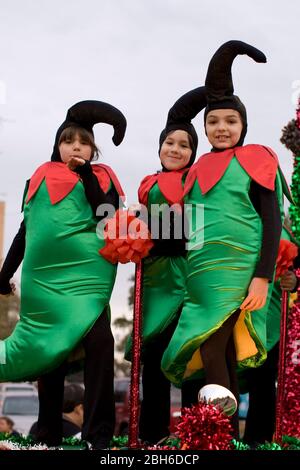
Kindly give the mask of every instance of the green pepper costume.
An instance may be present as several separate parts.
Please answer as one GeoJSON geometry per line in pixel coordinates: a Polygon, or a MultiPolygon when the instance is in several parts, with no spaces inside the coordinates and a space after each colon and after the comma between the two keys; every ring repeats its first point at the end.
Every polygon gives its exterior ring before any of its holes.
{"type": "MultiPolygon", "coordinates": [[[[83,185],[76,173],[71,171],[64,163],[48,162],[39,167],[31,179],[25,201],[24,210],[24,218],[26,229],[26,243],[21,282],[21,304],[20,319],[11,335],[0,343],[0,381],[15,381],[33,379],[55,368],[65,360],[91,328],[104,309],[109,303],[116,275],[116,267],[105,260],[98,252],[103,246],[104,241],[99,239],[96,233],[97,221],[86,198],[83,185]]],[[[105,194],[113,183],[119,194],[123,195],[119,182],[110,168],[105,165],[91,165],[105,194]]]]}
{"type": "MultiPolygon", "coordinates": [[[[187,269],[186,257],[182,256],[149,256],[143,260],[143,296],[142,303],[143,313],[142,330],[143,334],[142,349],[146,348],[148,343],[157,338],[176,317],[178,311],[183,303],[184,298],[187,269]]],[[[165,205],[181,204],[183,195],[183,182],[187,169],[183,170],[168,172],[162,172],[145,177],[140,186],[139,191],[139,201],[146,206],[150,214],[157,216],[161,216],[161,212],[155,215],[155,209],[153,205],[165,205]]],[[[125,357],[130,359],[131,341],[131,337],[127,344],[125,357]]]]}
{"type": "MultiPolygon", "coordinates": [[[[277,157],[271,149],[258,145],[249,145],[214,153],[203,155],[191,169],[186,180],[185,191],[185,200],[190,226],[190,246],[187,257],[188,265],[187,290],[183,308],[177,328],[162,359],[162,368],[167,377],[179,387],[186,378],[196,378],[201,376],[202,363],[199,346],[222,325],[230,315],[238,309],[246,295],[258,261],[262,238],[262,223],[250,200],[249,187],[252,179],[268,189],[276,190],[280,207],[282,203],[282,185],[284,185],[284,192],[288,194],[287,187],[278,165],[277,157]],[[203,209],[204,222],[202,226],[195,222],[199,207],[203,209]]],[[[237,360],[240,367],[257,367],[265,360],[267,343],[266,333],[268,301],[263,309],[252,312],[243,311],[234,329],[234,337],[237,354],[237,360]]],[[[273,288],[270,282],[269,296],[273,288]]]]}

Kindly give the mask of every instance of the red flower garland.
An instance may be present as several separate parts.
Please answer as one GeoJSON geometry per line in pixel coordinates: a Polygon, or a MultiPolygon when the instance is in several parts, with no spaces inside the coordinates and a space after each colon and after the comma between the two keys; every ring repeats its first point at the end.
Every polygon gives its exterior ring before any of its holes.
{"type": "Polygon", "coordinates": [[[298,251],[298,247],[293,243],[288,240],[282,239],[281,238],[280,242],[278,254],[276,262],[276,271],[275,280],[278,280],[288,269],[288,268],[292,266],[294,258],[296,258],[298,251]]]}
{"type": "Polygon", "coordinates": [[[104,229],[104,233],[106,244],[99,252],[106,260],[114,264],[118,262],[125,264],[131,261],[137,263],[143,258],[149,255],[149,251],[153,246],[150,233],[147,226],[144,222],[133,215],[129,214],[127,210],[119,209],[116,212],[113,218],[109,219],[104,229]]]}

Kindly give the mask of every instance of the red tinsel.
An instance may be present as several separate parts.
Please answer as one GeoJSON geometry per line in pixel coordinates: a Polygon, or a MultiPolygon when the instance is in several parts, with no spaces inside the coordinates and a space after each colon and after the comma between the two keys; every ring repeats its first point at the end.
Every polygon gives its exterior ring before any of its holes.
{"type": "Polygon", "coordinates": [[[296,112],[296,123],[298,128],[300,129],[300,97],[298,101],[298,106],[296,112]]]}
{"type": "Polygon", "coordinates": [[[178,447],[174,446],[169,446],[165,445],[163,446],[150,446],[142,447],[143,449],[159,451],[157,450],[174,450],[178,451],[179,450],[178,447]]]}
{"type": "Polygon", "coordinates": [[[140,407],[139,392],[139,383],[141,360],[140,361],[142,332],[142,300],[143,278],[143,265],[141,261],[140,263],[136,265],[135,280],[134,307],[132,341],[132,362],[131,373],[130,396],[130,407],[129,430],[128,442],[129,448],[139,448],[138,439],[138,428],[140,407]]]}
{"type": "Polygon", "coordinates": [[[183,408],[180,422],[177,426],[177,430],[176,435],[180,438],[182,445],[182,449],[197,450],[230,450],[232,447],[231,443],[232,437],[232,427],[230,423],[230,419],[224,414],[220,408],[211,404],[207,404],[202,401],[190,408],[183,408]]]}
{"type": "MultiPolygon", "coordinates": [[[[300,304],[299,300],[300,294],[300,289],[298,289],[298,301],[291,309],[288,319],[288,331],[286,355],[285,388],[283,414],[283,422],[282,426],[283,430],[283,434],[295,437],[300,438],[300,355],[300,304]]],[[[300,268],[296,273],[299,278],[300,276],[300,268]]]]}
{"type": "Polygon", "coordinates": [[[106,244],[99,252],[106,260],[114,264],[118,262],[125,264],[131,261],[137,263],[143,258],[148,256],[150,250],[153,246],[150,233],[147,226],[144,222],[125,210],[119,209],[115,214],[113,218],[109,219],[104,229],[104,233],[106,244]]]}
{"type": "Polygon", "coordinates": [[[298,247],[293,243],[288,240],[282,239],[281,238],[280,242],[278,254],[276,262],[276,271],[275,280],[281,277],[288,269],[288,268],[292,266],[294,258],[298,255],[298,247]]]}

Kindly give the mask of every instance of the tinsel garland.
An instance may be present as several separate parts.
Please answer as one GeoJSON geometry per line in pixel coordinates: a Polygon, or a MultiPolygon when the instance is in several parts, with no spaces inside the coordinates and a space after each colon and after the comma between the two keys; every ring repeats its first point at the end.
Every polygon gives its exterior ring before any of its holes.
{"type": "MultiPolygon", "coordinates": [[[[298,302],[292,308],[289,315],[288,333],[286,355],[285,387],[283,405],[282,432],[287,435],[300,437],[300,405],[299,401],[300,391],[300,303],[298,302]]],[[[287,148],[293,152],[294,156],[291,190],[294,202],[289,208],[289,213],[291,221],[291,229],[296,239],[300,240],[300,100],[299,98],[296,114],[296,118],[291,121],[284,128],[282,134],[281,141],[287,148]]],[[[300,277],[300,271],[299,269],[296,276],[300,277]]],[[[298,288],[298,300],[300,295],[298,288]]]]}
{"type": "Polygon", "coordinates": [[[35,444],[31,437],[17,436],[12,435],[5,433],[0,433],[0,451],[3,450],[50,450],[46,445],[40,444],[35,444]]]}
{"type": "Polygon", "coordinates": [[[229,418],[222,412],[221,408],[212,404],[207,404],[203,402],[200,402],[190,408],[183,408],[180,421],[178,425],[176,434],[181,441],[183,450],[229,450],[233,447],[231,443],[232,437],[232,429],[229,418]]]}
{"type": "Polygon", "coordinates": [[[20,446],[24,446],[25,447],[29,446],[34,445],[34,441],[32,437],[30,436],[15,435],[11,435],[7,433],[0,433],[0,442],[9,440],[12,443],[14,443],[20,446]]]}
{"type": "Polygon", "coordinates": [[[287,436],[283,436],[282,440],[283,448],[287,450],[300,450],[300,439],[294,438],[296,437],[287,436]]]}
{"type": "Polygon", "coordinates": [[[294,235],[298,241],[300,238],[300,153],[294,157],[294,167],[292,175],[291,188],[291,192],[293,197],[294,203],[289,206],[289,213],[291,221],[291,228],[294,235]]]}
{"type": "Polygon", "coordinates": [[[110,443],[110,447],[113,449],[124,449],[128,448],[128,436],[117,436],[119,437],[114,436],[111,441],[110,443]]]}
{"type": "MultiPolygon", "coordinates": [[[[85,446],[85,442],[72,437],[63,440],[62,446],[58,448],[50,448],[45,445],[37,444],[34,445],[32,439],[27,437],[21,437],[10,436],[0,432],[0,450],[64,450],[66,448],[64,444],[72,446],[74,450],[88,450],[85,446]]],[[[230,450],[236,450],[240,451],[249,450],[300,450],[300,439],[289,436],[283,436],[281,444],[267,442],[250,448],[249,445],[234,439],[229,444],[230,450]]],[[[182,442],[179,438],[171,437],[164,441],[163,445],[157,446],[145,446],[141,447],[141,450],[189,450],[186,444],[182,442]]],[[[128,436],[122,436],[116,437],[114,436],[110,444],[110,449],[115,451],[122,450],[128,450],[128,436]]]]}
{"type": "Polygon", "coordinates": [[[257,450],[263,451],[268,450],[274,450],[278,451],[279,450],[283,450],[280,444],[274,442],[268,443],[270,442],[265,442],[267,443],[256,445],[258,446],[254,449],[257,450]]]}
{"type": "Polygon", "coordinates": [[[233,450],[239,450],[243,451],[246,450],[250,450],[250,446],[249,445],[235,439],[234,440],[233,438],[232,443],[233,450]]]}
{"type": "MultiPolygon", "coordinates": [[[[294,305],[291,310],[289,316],[286,356],[285,388],[283,412],[283,419],[282,428],[283,434],[300,438],[300,366],[300,303],[298,300],[294,305]]],[[[296,272],[297,277],[300,277],[300,268],[296,272]]],[[[300,298],[300,289],[298,289],[298,299],[300,298]]]]}
{"type": "Polygon", "coordinates": [[[134,305],[133,320],[132,345],[132,363],[131,372],[130,395],[129,435],[128,439],[130,449],[139,448],[138,433],[139,414],[140,410],[139,389],[139,383],[141,363],[140,357],[141,353],[142,323],[142,301],[143,279],[143,264],[141,260],[136,266],[135,279],[134,305]]]}
{"type": "Polygon", "coordinates": [[[294,155],[293,169],[291,185],[291,192],[293,197],[294,203],[290,205],[289,209],[289,213],[291,221],[291,228],[294,235],[296,239],[300,240],[300,100],[299,100],[297,109],[296,114],[296,119],[291,120],[283,129],[282,136],[280,140],[294,155]]]}

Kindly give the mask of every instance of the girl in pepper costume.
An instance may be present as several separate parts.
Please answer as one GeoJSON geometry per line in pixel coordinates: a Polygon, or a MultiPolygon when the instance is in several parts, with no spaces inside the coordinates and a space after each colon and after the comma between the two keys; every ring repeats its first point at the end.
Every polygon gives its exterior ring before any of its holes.
{"type": "MultiPolygon", "coordinates": [[[[279,207],[282,203],[282,187],[285,183],[279,168],[277,156],[270,148],[259,145],[242,145],[247,131],[246,109],[238,97],[234,95],[231,73],[232,62],[238,54],[246,54],[258,62],[267,62],[264,54],[253,47],[240,41],[230,41],[219,48],[209,63],[205,86],[208,103],[205,112],[205,131],[212,148],[211,153],[203,155],[191,169],[185,181],[185,201],[189,206],[188,218],[191,222],[190,243],[194,246],[188,252],[187,258],[188,266],[187,291],[182,312],[176,329],[162,360],[162,368],[169,379],[180,386],[184,380],[198,378],[204,370],[206,385],[198,395],[206,401],[217,393],[216,399],[228,414],[233,414],[237,406],[238,396],[236,361],[240,367],[257,367],[266,359],[266,319],[268,288],[271,289],[282,224],[279,207]],[[204,218],[203,227],[194,226],[193,218],[199,204],[203,204],[204,218]]],[[[238,436],[237,412],[235,413],[234,428],[238,436]]]]}
{"type": "MultiPolygon", "coordinates": [[[[170,415],[170,383],[161,371],[161,357],[175,329],[183,302],[186,278],[186,255],[182,206],[183,182],[189,168],[195,160],[198,138],[191,121],[206,104],[204,86],[184,94],[169,111],[166,126],[159,138],[159,155],[163,169],[153,175],[146,176],[142,181],[138,193],[140,203],[147,207],[149,218],[149,226],[154,244],[149,257],[144,259],[143,282],[143,328],[142,351],[143,372],[142,373],[143,397],[141,408],[139,432],[142,440],[154,444],[169,435],[170,415]],[[158,214],[158,206],[164,209],[158,214]],[[170,208],[174,207],[170,218],[170,208]]],[[[132,345],[129,340],[126,356],[129,357],[129,349],[132,345]]]]}
{"type": "Polygon", "coordinates": [[[113,143],[118,146],[123,139],[126,127],[126,119],[120,111],[109,104],[97,101],[84,101],[76,104],[69,109],[65,120],[57,132],[51,161],[40,166],[28,182],[24,196],[24,220],[4,262],[0,278],[0,293],[7,294],[11,289],[9,282],[24,256],[21,284],[21,306],[20,319],[12,335],[0,343],[0,381],[32,380],[38,377],[40,408],[38,423],[38,440],[57,446],[61,441],[61,418],[63,401],[64,379],[67,369],[66,360],[77,345],[82,342],[85,352],[84,377],[85,387],[83,437],[96,448],[107,447],[113,434],[114,424],[113,372],[114,368],[113,350],[114,344],[107,310],[116,275],[116,266],[111,264],[99,255],[98,250],[105,244],[96,234],[96,209],[101,204],[110,203],[117,209],[123,192],[114,172],[106,165],[89,163],[97,152],[93,135],[93,125],[100,122],[108,123],[114,127],[113,143]]]}
{"type": "Polygon", "coordinates": [[[293,271],[300,267],[300,263],[299,244],[286,226],[283,226],[281,240],[286,240],[292,242],[298,249],[298,255],[294,254],[293,266],[281,275],[274,283],[271,298],[267,315],[267,358],[263,365],[257,368],[247,370],[242,374],[244,386],[249,393],[249,406],[247,416],[245,422],[245,432],[243,438],[245,442],[251,445],[255,445],[258,443],[271,442],[275,431],[276,405],[276,383],[278,372],[280,330],[281,303],[282,289],[294,293],[298,291],[299,280],[293,271]]]}

